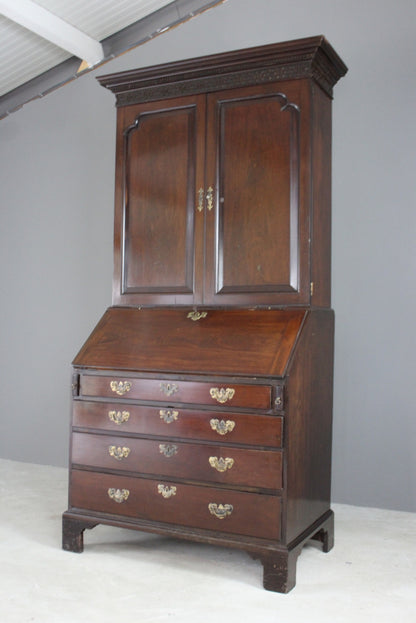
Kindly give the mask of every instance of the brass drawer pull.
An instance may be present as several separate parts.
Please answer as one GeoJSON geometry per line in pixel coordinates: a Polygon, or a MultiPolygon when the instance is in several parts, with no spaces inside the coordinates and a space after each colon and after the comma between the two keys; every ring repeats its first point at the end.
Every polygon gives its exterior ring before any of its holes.
{"type": "Polygon", "coordinates": [[[118,425],[120,425],[128,421],[130,414],[128,411],[109,411],[108,414],[109,419],[114,423],[118,425]]]}
{"type": "Polygon", "coordinates": [[[165,423],[169,424],[177,420],[179,416],[179,412],[177,410],[169,409],[161,409],[159,412],[160,417],[165,423]]]}
{"type": "Polygon", "coordinates": [[[130,492],[128,489],[121,489],[109,488],[108,491],[108,495],[111,499],[117,503],[121,503],[126,501],[128,499],[130,492]]]}
{"type": "Polygon", "coordinates": [[[174,383],[160,383],[160,389],[166,396],[170,396],[178,392],[178,386],[174,383]]]}
{"type": "Polygon", "coordinates": [[[131,382],[125,381],[111,381],[110,383],[110,387],[112,391],[121,396],[130,391],[131,387],[131,382]]]}
{"type": "Polygon", "coordinates": [[[224,435],[228,433],[232,432],[235,426],[235,422],[231,420],[224,421],[224,420],[219,421],[218,419],[211,419],[210,421],[210,425],[212,429],[212,430],[216,431],[219,435],[224,435]]]}
{"type": "Polygon", "coordinates": [[[229,388],[222,388],[220,389],[215,387],[210,389],[210,394],[212,398],[222,404],[233,398],[235,393],[235,389],[229,388]]]}
{"type": "Polygon", "coordinates": [[[167,499],[175,495],[176,495],[176,490],[178,489],[174,486],[169,487],[169,486],[161,484],[159,484],[158,487],[158,493],[162,495],[163,498],[167,499]]]}
{"type": "Polygon", "coordinates": [[[233,467],[234,463],[234,459],[228,457],[224,458],[220,457],[220,458],[212,456],[210,457],[209,458],[209,462],[211,466],[212,467],[217,470],[217,471],[222,473],[233,467]]]}
{"type": "Polygon", "coordinates": [[[111,456],[117,460],[121,460],[128,457],[130,453],[130,448],[126,447],[114,446],[109,446],[108,449],[110,456],[111,456]]]}
{"type": "Polygon", "coordinates": [[[230,504],[221,504],[209,503],[208,508],[211,514],[215,515],[218,519],[223,519],[228,516],[233,512],[233,506],[230,504]]]}
{"type": "Polygon", "coordinates": [[[160,453],[164,455],[165,457],[169,458],[173,456],[178,453],[178,448],[176,445],[172,444],[159,444],[159,449],[160,453]]]}

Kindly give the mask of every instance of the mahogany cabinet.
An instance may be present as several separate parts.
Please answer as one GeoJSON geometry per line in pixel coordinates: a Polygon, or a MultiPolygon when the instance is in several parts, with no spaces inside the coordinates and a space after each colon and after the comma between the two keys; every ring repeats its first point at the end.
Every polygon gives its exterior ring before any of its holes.
{"type": "Polygon", "coordinates": [[[99,82],[117,95],[117,126],[113,306],[108,309],[74,360],[69,507],[63,517],[63,548],[82,552],[84,529],[102,523],[244,549],[263,563],[265,588],[285,592],[294,586],[297,556],[307,539],[319,539],[327,552],[333,543],[333,516],[330,505],[333,339],[334,324],[330,301],[330,180],[332,87],[347,69],[323,36],[254,48],[101,77],[99,82]]]}

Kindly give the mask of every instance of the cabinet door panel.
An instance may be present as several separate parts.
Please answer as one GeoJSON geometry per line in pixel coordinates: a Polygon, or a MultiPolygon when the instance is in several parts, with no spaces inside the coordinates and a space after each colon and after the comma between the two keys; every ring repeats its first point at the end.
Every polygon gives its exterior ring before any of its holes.
{"type": "Polygon", "coordinates": [[[209,266],[211,251],[211,269],[208,273],[204,302],[238,303],[245,302],[262,303],[299,302],[300,282],[300,258],[303,251],[300,230],[301,211],[300,202],[301,154],[300,133],[301,123],[298,93],[286,93],[284,83],[261,88],[239,89],[209,96],[208,113],[207,184],[215,184],[216,210],[207,216],[207,261],[209,266]],[[211,158],[211,154],[217,154],[216,164],[211,158]]]}
{"type": "Polygon", "coordinates": [[[118,271],[118,302],[129,303],[195,303],[194,285],[196,281],[197,256],[202,253],[202,233],[197,232],[195,201],[198,179],[202,174],[203,158],[198,157],[198,151],[204,149],[201,143],[204,103],[204,98],[183,98],[166,103],[155,103],[131,107],[124,112],[124,123],[119,132],[121,145],[119,149],[118,166],[121,170],[118,203],[118,226],[121,230],[118,271]],[[199,172],[197,162],[202,162],[199,172]]]}

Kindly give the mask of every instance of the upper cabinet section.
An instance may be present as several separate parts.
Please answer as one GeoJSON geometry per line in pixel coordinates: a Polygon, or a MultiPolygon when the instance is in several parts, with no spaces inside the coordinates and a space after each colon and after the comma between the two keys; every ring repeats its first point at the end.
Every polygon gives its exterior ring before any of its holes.
{"type": "Polygon", "coordinates": [[[100,82],[117,94],[118,110],[115,229],[115,260],[113,303],[124,305],[216,305],[220,306],[293,305],[330,306],[330,209],[331,95],[333,85],[347,69],[323,37],[235,52],[102,77],[100,82]]]}

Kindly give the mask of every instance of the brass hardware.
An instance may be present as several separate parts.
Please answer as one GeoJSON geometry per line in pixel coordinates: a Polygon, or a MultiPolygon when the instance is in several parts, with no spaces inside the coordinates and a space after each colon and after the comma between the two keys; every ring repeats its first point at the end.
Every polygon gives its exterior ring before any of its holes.
{"type": "Polygon", "coordinates": [[[211,428],[219,434],[224,435],[230,432],[234,429],[235,425],[235,422],[231,420],[224,421],[224,420],[219,421],[218,419],[212,419],[211,418],[210,423],[211,428]]]}
{"type": "Polygon", "coordinates": [[[224,388],[218,389],[220,388],[211,388],[210,390],[210,394],[212,398],[216,400],[220,403],[224,403],[229,400],[233,398],[235,393],[235,389],[229,388],[224,389],[224,388]]]}
{"type": "Polygon", "coordinates": [[[211,466],[212,467],[217,470],[217,471],[222,473],[233,467],[234,463],[234,459],[228,457],[224,458],[220,457],[218,460],[218,457],[211,456],[210,458],[209,456],[209,462],[211,466]]]}
{"type": "Polygon", "coordinates": [[[72,390],[72,395],[74,396],[78,396],[79,394],[79,385],[80,375],[76,373],[75,372],[72,376],[72,386],[71,384],[72,390]]]}
{"type": "Polygon", "coordinates": [[[233,506],[230,504],[221,504],[209,503],[208,508],[211,514],[215,515],[218,519],[223,519],[228,516],[233,512],[233,506]]]}
{"type": "Polygon", "coordinates": [[[310,282],[310,295],[313,296],[314,292],[314,282],[310,282]]]}
{"type": "Polygon", "coordinates": [[[113,392],[117,393],[117,395],[123,395],[129,391],[130,391],[131,387],[131,382],[125,381],[111,381],[110,383],[110,387],[113,392]]]}
{"type": "Polygon", "coordinates": [[[274,405],[279,409],[283,408],[284,394],[284,390],[283,386],[279,385],[275,387],[275,392],[276,397],[275,398],[274,405]]]}
{"type": "Polygon", "coordinates": [[[128,411],[109,411],[108,414],[109,419],[116,424],[119,425],[128,421],[130,414],[128,411]]]}
{"type": "Polygon", "coordinates": [[[129,496],[130,492],[128,489],[121,489],[109,488],[108,491],[108,496],[114,501],[118,503],[121,503],[127,500],[129,496]]]}
{"type": "Polygon", "coordinates": [[[159,484],[158,487],[158,493],[160,493],[161,494],[163,498],[167,499],[175,495],[176,495],[176,490],[178,489],[174,486],[169,487],[169,486],[161,484],[159,484]]]}
{"type": "Polygon", "coordinates": [[[198,203],[197,208],[200,213],[203,209],[204,193],[204,189],[201,187],[198,191],[198,203]]]}
{"type": "Polygon", "coordinates": [[[174,383],[160,383],[160,389],[166,396],[170,396],[178,392],[178,386],[174,383]]]}
{"type": "Polygon", "coordinates": [[[130,448],[126,447],[116,446],[109,446],[108,449],[110,456],[111,456],[117,460],[121,460],[128,457],[130,453],[130,448]]]}
{"type": "Polygon", "coordinates": [[[169,458],[173,456],[178,453],[178,448],[176,445],[172,444],[159,444],[159,449],[161,454],[162,453],[165,457],[169,458]]]}
{"type": "Polygon", "coordinates": [[[170,409],[162,409],[159,411],[160,417],[165,423],[169,424],[178,419],[179,413],[178,411],[170,409]]]}
{"type": "Polygon", "coordinates": [[[207,196],[206,194],[207,203],[207,207],[209,211],[211,211],[213,207],[213,188],[210,186],[208,189],[207,196]]]}
{"type": "Polygon", "coordinates": [[[194,321],[197,321],[206,317],[207,316],[207,312],[199,312],[195,310],[188,313],[187,318],[188,318],[194,321]]]}

